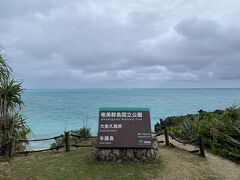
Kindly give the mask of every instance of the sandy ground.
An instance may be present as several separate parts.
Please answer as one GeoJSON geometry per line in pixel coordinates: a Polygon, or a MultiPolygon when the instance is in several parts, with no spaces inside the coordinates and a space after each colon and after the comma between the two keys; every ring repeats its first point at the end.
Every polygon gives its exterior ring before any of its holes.
{"type": "MultiPolygon", "coordinates": [[[[198,148],[191,145],[184,145],[176,141],[170,137],[170,142],[176,146],[175,148],[170,147],[166,147],[164,143],[161,143],[159,150],[160,156],[168,162],[167,167],[165,168],[167,172],[158,179],[213,179],[240,180],[240,165],[234,163],[230,161],[214,155],[206,151],[206,158],[202,158],[195,154],[187,152],[193,150],[197,150],[198,148]]],[[[164,141],[165,139],[163,135],[157,138],[164,141]]]]}

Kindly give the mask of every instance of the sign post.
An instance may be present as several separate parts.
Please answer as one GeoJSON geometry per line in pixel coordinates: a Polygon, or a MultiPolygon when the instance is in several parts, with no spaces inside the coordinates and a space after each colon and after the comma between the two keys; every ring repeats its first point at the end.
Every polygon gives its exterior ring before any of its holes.
{"type": "Polygon", "coordinates": [[[147,108],[99,108],[99,121],[98,132],[97,147],[100,148],[152,148],[152,140],[150,120],[150,110],[147,108]]]}

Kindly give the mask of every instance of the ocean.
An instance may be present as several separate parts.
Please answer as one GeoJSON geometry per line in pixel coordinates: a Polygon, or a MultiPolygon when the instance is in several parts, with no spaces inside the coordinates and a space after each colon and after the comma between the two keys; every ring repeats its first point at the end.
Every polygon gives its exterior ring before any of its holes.
{"type": "MultiPolygon", "coordinates": [[[[97,134],[98,120],[98,111],[99,107],[131,107],[150,108],[152,131],[154,128],[154,124],[159,121],[160,118],[165,118],[169,116],[190,114],[191,113],[196,113],[201,109],[208,111],[213,111],[217,109],[224,109],[235,104],[240,104],[240,89],[85,89],[63,90],[58,89],[56,90],[25,90],[23,94],[23,98],[25,105],[24,114],[27,119],[28,126],[31,128],[32,132],[29,138],[37,139],[40,138],[46,138],[62,134],[66,130],[74,130],[86,126],[91,129],[92,136],[97,134]]],[[[52,141],[44,141],[31,143],[30,149],[40,149],[49,147],[52,141]]]]}

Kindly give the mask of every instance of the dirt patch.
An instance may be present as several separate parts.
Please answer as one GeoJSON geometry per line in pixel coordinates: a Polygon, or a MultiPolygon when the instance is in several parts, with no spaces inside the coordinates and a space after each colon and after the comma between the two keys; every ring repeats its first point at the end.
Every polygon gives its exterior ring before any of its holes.
{"type": "MultiPolygon", "coordinates": [[[[228,160],[218,156],[212,154],[206,151],[206,158],[203,158],[189,152],[187,151],[197,150],[198,148],[194,146],[190,145],[184,145],[170,138],[170,142],[176,146],[175,148],[167,147],[161,143],[159,152],[161,157],[166,161],[167,166],[165,167],[167,174],[162,178],[170,179],[174,179],[173,176],[185,179],[202,179],[200,178],[209,179],[213,179],[240,180],[240,165],[234,163],[228,160]]],[[[157,138],[164,141],[164,135],[157,138]]]]}

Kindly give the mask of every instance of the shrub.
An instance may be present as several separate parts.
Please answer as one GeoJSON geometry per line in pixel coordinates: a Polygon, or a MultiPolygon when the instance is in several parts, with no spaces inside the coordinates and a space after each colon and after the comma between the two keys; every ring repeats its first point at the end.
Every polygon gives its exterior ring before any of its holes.
{"type": "MultiPolygon", "coordinates": [[[[91,135],[90,128],[82,127],[84,128],[80,128],[79,130],[70,130],[69,133],[76,134],[80,136],[80,139],[76,137],[70,136],[69,139],[70,144],[78,144],[81,140],[85,140],[90,137],[91,137],[91,135]]],[[[64,145],[65,139],[64,135],[63,138],[62,138],[55,140],[56,141],[49,146],[52,148],[56,148],[58,146],[64,145]]]]}
{"type": "Polygon", "coordinates": [[[210,149],[212,153],[217,154],[221,156],[226,158],[230,158],[239,162],[240,152],[240,108],[234,105],[234,106],[228,108],[224,110],[219,110],[212,112],[199,111],[199,113],[194,115],[190,115],[182,116],[167,118],[164,120],[165,124],[169,124],[167,121],[170,121],[174,126],[169,127],[170,131],[175,134],[178,138],[187,139],[185,138],[191,139],[195,139],[198,135],[202,135],[205,147],[210,149]]]}

